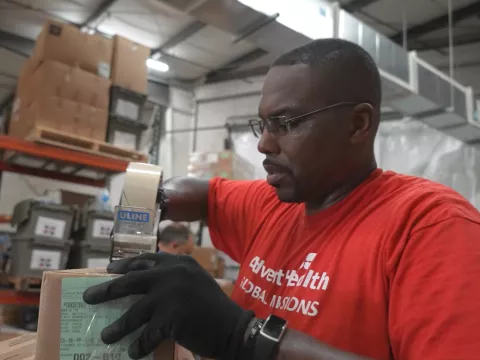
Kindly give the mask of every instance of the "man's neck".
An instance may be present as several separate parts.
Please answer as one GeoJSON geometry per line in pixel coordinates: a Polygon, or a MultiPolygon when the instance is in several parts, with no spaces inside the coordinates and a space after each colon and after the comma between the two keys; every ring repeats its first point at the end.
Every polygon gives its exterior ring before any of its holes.
{"type": "Polygon", "coordinates": [[[371,165],[364,170],[358,173],[359,175],[352,177],[352,180],[344,183],[338,186],[326,196],[322,196],[321,199],[318,199],[311,201],[305,203],[306,211],[306,215],[312,215],[318,212],[326,209],[337,203],[342,200],[346,197],[357,187],[366,180],[377,167],[375,160],[371,165]]]}

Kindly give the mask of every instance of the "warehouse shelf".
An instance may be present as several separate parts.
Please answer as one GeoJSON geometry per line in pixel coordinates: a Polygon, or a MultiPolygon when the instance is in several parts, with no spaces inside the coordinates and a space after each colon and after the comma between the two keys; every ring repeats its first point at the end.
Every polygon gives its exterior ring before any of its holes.
{"type": "Polygon", "coordinates": [[[64,148],[30,142],[2,135],[0,138],[0,152],[4,152],[0,165],[0,171],[6,171],[42,177],[81,184],[101,187],[105,186],[105,182],[108,177],[114,174],[125,172],[128,165],[129,161],[64,148]]]}
{"type": "Polygon", "coordinates": [[[11,289],[0,289],[0,305],[10,305],[31,306],[35,306],[39,305],[40,292],[33,293],[27,292],[21,292],[11,289]]]}
{"type": "Polygon", "coordinates": [[[11,219],[11,216],[9,215],[4,215],[0,214],[0,224],[5,223],[10,223],[11,219]]]}

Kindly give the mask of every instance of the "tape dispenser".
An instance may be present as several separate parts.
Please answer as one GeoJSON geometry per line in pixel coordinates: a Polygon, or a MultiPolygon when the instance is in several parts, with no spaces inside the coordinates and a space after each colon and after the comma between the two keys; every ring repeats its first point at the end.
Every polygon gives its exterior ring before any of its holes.
{"type": "Polygon", "coordinates": [[[157,233],[162,211],[166,204],[166,200],[163,194],[163,171],[161,167],[149,164],[131,162],[126,171],[124,185],[120,205],[115,207],[114,216],[114,224],[111,237],[111,247],[110,262],[128,257],[133,257],[143,253],[155,253],[157,250],[157,233]]]}

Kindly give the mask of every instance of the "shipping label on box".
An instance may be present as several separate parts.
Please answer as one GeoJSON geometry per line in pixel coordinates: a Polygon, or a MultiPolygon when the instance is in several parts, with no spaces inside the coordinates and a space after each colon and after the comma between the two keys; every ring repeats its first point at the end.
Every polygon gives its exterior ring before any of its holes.
{"type": "Polygon", "coordinates": [[[93,223],[92,237],[97,238],[110,238],[110,235],[114,225],[113,220],[109,220],[95,219],[93,223]]]}
{"type": "MultiPolygon", "coordinates": [[[[72,277],[62,279],[61,313],[60,360],[71,360],[78,356],[82,355],[87,359],[105,359],[106,355],[108,359],[123,360],[131,360],[127,353],[129,345],[140,335],[141,328],[113,345],[108,346],[102,343],[100,334],[102,329],[119,319],[140,297],[129,297],[98,305],[88,305],[82,301],[84,291],[91,286],[110,280],[110,277],[72,277]]],[[[153,355],[149,355],[143,360],[153,360],[153,355]]]]}
{"type": "Polygon", "coordinates": [[[50,250],[42,250],[34,249],[31,256],[30,263],[30,269],[35,270],[59,270],[61,266],[62,252],[58,251],[50,250]]]}
{"type": "Polygon", "coordinates": [[[65,231],[66,222],[63,220],[41,216],[39,216],[36,223],[35,230],[35,235],[54,238],[59,239],[63,239],[65,231]]]}

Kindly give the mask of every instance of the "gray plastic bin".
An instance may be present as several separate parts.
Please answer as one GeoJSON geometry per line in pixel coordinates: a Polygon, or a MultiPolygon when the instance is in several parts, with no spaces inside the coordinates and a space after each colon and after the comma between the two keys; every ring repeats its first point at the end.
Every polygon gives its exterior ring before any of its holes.
{"type": "Polygon", "coordinates": [[[101,267],[106,267],[109,263],[111,249],[111,245],[101,244],[77,243],[72,249],[72,250],[68,266],[72,269],[92,268],[101,267]]]}
{"type": "Polygon", "coordinates": [[[110,115],[117,118],[121,118],[135,121],[140,122],[142,117],[144,108],[147,98],[148,97],[144,94],[137,93],[128,89],[116,86],[112,86],[110,93],[110,115]]]}
{"type": "Polygon", "coordinates": [[[75,208],[70,206],[45,203],[32,200],[26,200],[19,203],[15,206],[12,218],[12,224],[17,226],[16,238],[25,239],[48,240],[55,240],[61,243],[66,240],[70,239],[73,221],[75,214],[75,208]]]}
{"type": "Polygon", "coordinates": [[[79,228],[75,236],[76,241],[83,241],[90,244],[94,244],[110,246],[110,236],[113,225],[114,216],[113,212],[92,210],[87,207],[85,207],[80,214],[79,224],[79,228]]]}
{"type": "Polygon", "coordinates": [[[12,240],[10,262],[10,275],[14,276],[31,277],[36,277],[41,278],[44,271],[50,271],[66,269],[67,262],[72,242],[71,240],[60,241],[54,240],[45,241],[47,240],[14,238],[12,240]]]}

